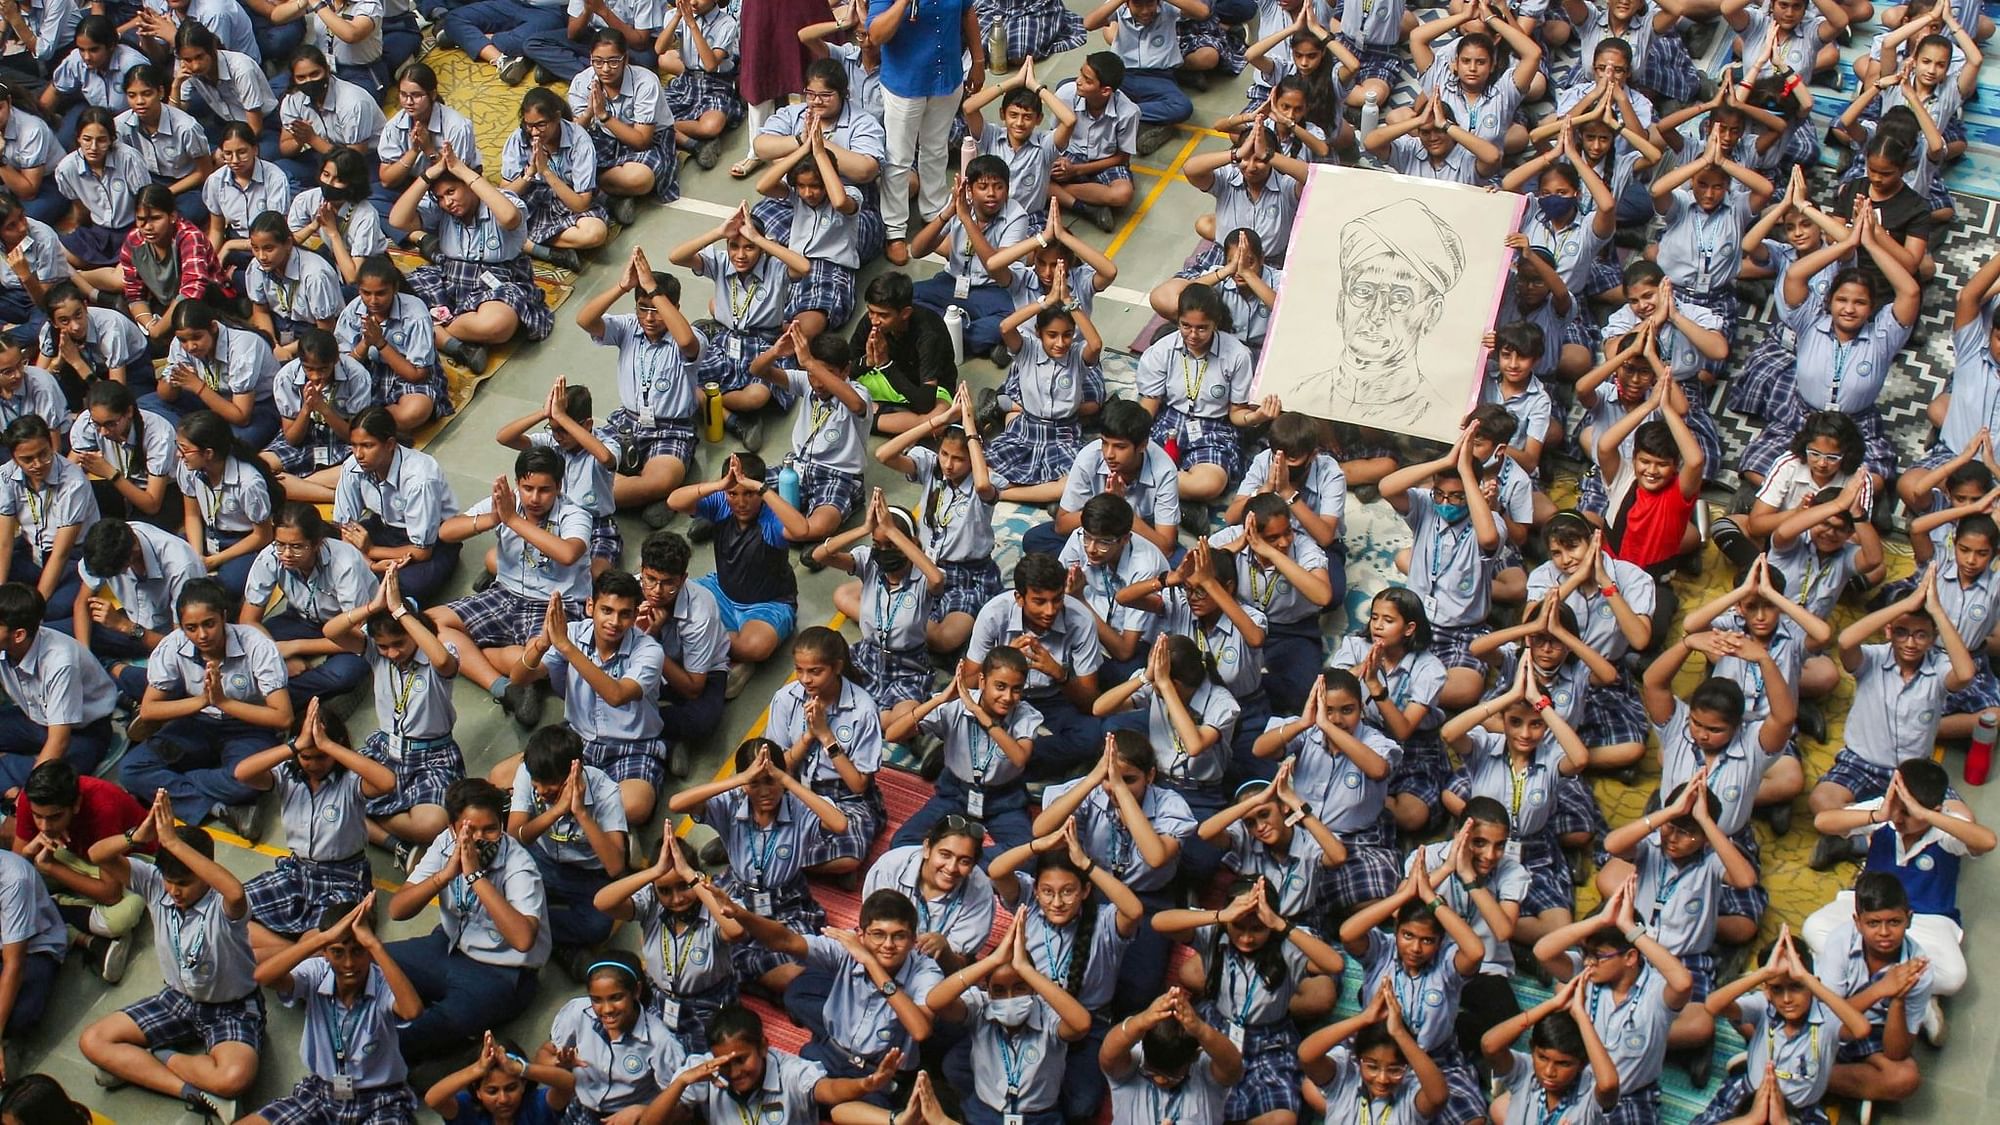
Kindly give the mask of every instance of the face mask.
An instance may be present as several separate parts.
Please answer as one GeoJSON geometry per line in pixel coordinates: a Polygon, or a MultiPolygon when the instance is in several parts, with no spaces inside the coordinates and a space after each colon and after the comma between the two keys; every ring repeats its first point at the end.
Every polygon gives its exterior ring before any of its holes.
{"type": "Polygon", "coordinates": [[[1538,197],[1537,204],[1541,214],[1548,221],[1558,223],[1565,221],[1577,212],[1578,202],[1575,198],[1557,195],[1544,195],[1538,197]]]}
{"type": "Polygon", "coordinates": [[[322,102],[329,88],[329,79],[324,78],[297,83],[296,88],[310,101],[316,103],[322,102]]]}
{"type": "Polygon", "coordinates": [[[1461,503],[1454,504],[1438,504],[1435,509],[1438,515],[1448,523],[1458,523],[1467,517],[1469,510],[1468,505],[1461,503]]]}
{"type": "Polygon", "coordinates": [[[875,549],[874,561],[883,572],[891,574],[897,574],[904,570],[909,564],[905,555],[899,550],[884,547],[875,549]]]}
{"type": "Polygon", "coordinates": [[[1034,998],[1027,995],[1003,998],[996,998],[989,1001],[989,1010],[997,1021],[1008,1027],[1018,1027],[1024,1024],[1030,1015],[1034,998]]]}
{"type": "Polygon", "coordinates": [[[502,843],[498,840],[483,840],[475,841],[475,848],[481,868],[490,866],[497,857],[502,843]]]}

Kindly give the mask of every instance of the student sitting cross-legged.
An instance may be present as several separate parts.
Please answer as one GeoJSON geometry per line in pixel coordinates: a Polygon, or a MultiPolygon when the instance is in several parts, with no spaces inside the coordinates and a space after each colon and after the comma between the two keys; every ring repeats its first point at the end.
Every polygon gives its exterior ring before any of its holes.
{"type": "Polygon", "coordinates": [[[249,905],[240,882],[213,858],[214,844],[206,831],[191,825],[176,827],[170,795],[157,791],[149,819],[132,832],[101,840],[89,855],[117,885],[129,884],[149,905],[164,990],[88,1025],[78,1041],[84,1056],[100,1069],[105,1086],[133,1084],[183,1101],[193,1113],[219,1116],[212,1098],[232,1099],[247,1089],[255,1076],[265,1028],[264,1005],[253,974],[255,964],[248,937],[249,905]],[[131,863],[129,850],[157,842],[161,850],[152,862],[131,863]],[[200,1052],[174,1051],[198,1040],[200,1052]]]}
{"type": "Polygon", "coordinates": [[[514,774],[508,814],[508,832],[527,848],[541,876],[547,900],[554,959],[581,983],[588,948],[602,944],[612,933],[612,919],[594,906],[595,895],[627,870],[628,823],[615,780],[596,766],[584,764],[584,741],[569,727],[548,727],[531,734],[514,774]]]}

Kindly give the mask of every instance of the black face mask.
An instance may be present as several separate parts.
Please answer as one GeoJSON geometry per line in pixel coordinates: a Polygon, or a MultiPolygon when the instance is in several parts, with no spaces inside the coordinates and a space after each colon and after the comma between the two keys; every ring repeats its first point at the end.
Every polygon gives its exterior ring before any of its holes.
{"type": "Polygon", "coordinates": [[[321,188],[323,201],[337,205],[358,202],[360,197],[355,189],[331,184],[322,184],[321,188]]]}
{"type": "Polygon", "coordinates": [[[489,867],[497,857],[501,844],[500,840],[486,840],[482,839],[475,842],[475,850],[481,868],[489,867]]]}
{"type": "Polygon", "coordinates": [[[874,561],[884,573],[891,576],[900,577],[910,564],[907,558],[899,549],[888,547],[877,547],[874,553],[874,561]]]}
{"type": "Polygon", "coordinates": [[[330,80],[326,77],[313,80],[296,83],[296,88],[310,101],[316,104],[323,102],[329,88],[330,80]]]}

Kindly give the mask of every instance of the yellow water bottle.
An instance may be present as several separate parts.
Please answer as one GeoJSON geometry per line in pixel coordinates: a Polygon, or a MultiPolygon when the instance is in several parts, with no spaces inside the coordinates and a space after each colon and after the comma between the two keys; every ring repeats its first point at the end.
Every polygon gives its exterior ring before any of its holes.
{"type": "Polygon", "coordinates": [[[719,443],[724,439],[726,410],[721,401],[721,390],[719,382],[708,382],[703,385],[704,400],[703,404],[704,432],[705,440],[711,443],[719,443]]]}

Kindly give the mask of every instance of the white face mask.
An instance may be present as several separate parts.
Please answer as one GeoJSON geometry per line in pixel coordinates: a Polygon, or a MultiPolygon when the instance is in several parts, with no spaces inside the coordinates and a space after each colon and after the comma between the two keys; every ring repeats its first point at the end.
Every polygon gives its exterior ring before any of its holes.
{"type": "Polygon", "coordinates": [[[1030,1015],[1035,998],[1030,996],[1015,996],[989,1000],[989,1009],[994,1019],[1003,1025],[1012,1028],[1018,1028],[1026,1022],[1030,1015]]]}

